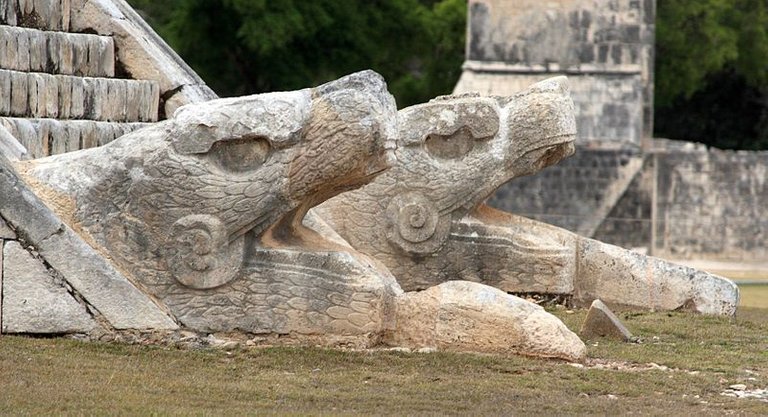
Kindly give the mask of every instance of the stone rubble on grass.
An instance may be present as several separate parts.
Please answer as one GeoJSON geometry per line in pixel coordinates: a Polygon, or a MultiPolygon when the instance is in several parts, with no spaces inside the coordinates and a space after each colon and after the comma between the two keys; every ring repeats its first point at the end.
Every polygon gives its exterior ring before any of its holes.
{"type": "Polygon", "coordinates": [[[557,318],[539,306],[489,286],[467,281],[449,281],[420,292],[409,292],[398,299],[395,329],[386,340],[389,344],[417,349],[433,346],[441,350],[521,354],[532,356],[583,359],[586,355],[586,348],[583,342],[557,318]]]}
{"type": "Polygon", "coordinates": [[[579,336],[585,340],[597,337],[605,337],[626,342],[632,340],[633,336],[620,320],[600,299],[593,301],[579,332],[579,336]]]}
{"type": "Polygon", "coordinates": [[[764,389],[747,389],[747,386],[744,384],[733,384],[727,389],[721,393],[721,395],[730,397],[750,399],[754,399],[765,402],[768,402],[768,388],[764,389]]]}

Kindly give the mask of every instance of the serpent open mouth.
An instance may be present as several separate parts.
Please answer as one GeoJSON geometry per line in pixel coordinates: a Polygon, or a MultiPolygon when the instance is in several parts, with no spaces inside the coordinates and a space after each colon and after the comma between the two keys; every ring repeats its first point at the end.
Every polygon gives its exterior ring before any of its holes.
{"type": "Polygon", "coordinates": [[[547,139],[547,142],[558,141],[558,143],[542,146],[526,153],[524,158],[532,162],[532,167],[537,171],[549,166],[553,165],[570,156],[575,153],[575,134],[565,134],[563,135],[555,136],[547,139]]]}

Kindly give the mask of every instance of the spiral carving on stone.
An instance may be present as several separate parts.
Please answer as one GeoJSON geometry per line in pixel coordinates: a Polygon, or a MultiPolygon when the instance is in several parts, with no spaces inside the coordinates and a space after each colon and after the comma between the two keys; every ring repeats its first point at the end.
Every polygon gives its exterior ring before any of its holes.
{"type": "Polygon", "coordinates": [[[409,192],[394,197],[387,208],[387,238],[391,244],[409,253],[426,254],[437,251],[444,243],[450,232],[451,223],[450,213],[441,214],[431,201],[418,192],[409,192]]]}
{"type": "Polygon", "coordinates": [[[168,241],[168,266],[177,281],[188,287],[199,289],[210,289],[226,284],[235,278],[240,269],[244,252],[244,237],[240,237],[229,243],[226,229],[221,221],[212,215],[190,215],[180,219],[174,223],[168,241]]]}

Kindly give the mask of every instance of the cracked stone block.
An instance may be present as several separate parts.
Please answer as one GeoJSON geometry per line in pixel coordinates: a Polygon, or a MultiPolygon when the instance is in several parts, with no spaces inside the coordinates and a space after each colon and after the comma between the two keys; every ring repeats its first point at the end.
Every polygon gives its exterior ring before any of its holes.
{"type": "Polygon", "coordinates": [[[54,75],[43,73],[31,73],[0,69],[0,86],[10,86],[10,94],[0,95],[0,108],[10,116],[37,118],[78,119],[118,122],[154,122],[158,119],[159,93],[158,85],[155,81],[54,75]]]}
{"type": "MultiPolygon", "coordinates": [[[[2,122],[0,122],[0,154],[11,161],[15,161],[25,159],[27,155],[27,151],[11,133],[4,127],[2,122]]],[[[0,91],[4,91],[4,86],[0,84],[0,91]]],[[[4,110],[0,107],[0,114],[4,110]]]]}
{"type": "MultiPolygon", "coordinates": [[[[16,235],[2,218],[0,218],[0,239],[16,239],[16,235]]],[[[0,262],[0,268],[2,264],[0,262]]],[[[1,246],[0,249],[2,249],[1,246]]]]}
{"type": "Polygon", "coordinates": [[[71,333],[88,332],[97,325],[83,305],[77,302],[55,278],[49,274],[42,262],[36,259],[17,242],[9,241],[3,247],[3,280],[2,333],[71,333]]]}
{"type": "Polygon", "coordinates": [[[628,341],[632,339],[632,334],[624,325],[616,315],[600,300],[594,300],[588,312],[579,334],[584,339],[588,339],[596,337],[605,337],[623,341],[628,341]]]}
{"type": "Polygon", "coordinates": [[[0,68],[26,72],[42,72],[56,74],[96,77],[115,77],[114,41],[111,37],[88,34],[56,32],[9,26],[0,26],[0,68]]]}
{"type": "Polygon", "coordinates": [[[590,239],[580,238],[577,257],[579,263],[575,280],[574,301],[578,304],[590,302],[598,298],[615,310],[637,309],[666,310],[685,309],[705,314],[726,315],[735,314],[739,298],[739,287],[728,279],[715,275],[615,246],[590,239]]]}
{"type": "Polygon", "coordinates": [[[104,122],[85,120],[70,120],[15,118],[0,117],[0,125],[6,128],[28,151],[29,157],[33,159],[58,154],[104,145],[123,135],[150,125],[149,123],[126,123],[104,122]]]}
{"type": "Polygon", "coordinates": [[[489,286],[467,281],[449,281],[422,291],[409,292],[398,298],[395,328],[384,338],[387,344],[415,349],[434,347],[440,350],[467,351],[495,353],[520,353],[530,356],[557,358],[578,362],[583,361],[586,355],[586,348],[583,342],[557,318],[537,305],[489,286]]]}
{"type": "Polygon", "coordinates": [[[68,31],[70,27],[70,16],[71,4],[70,0],[45,1],[37,0],[22,0],[6,1],[4,0],[0,2],[0,24],[12,26],[17,26],[41,29],[55,31],[68,31]]]}
{"type": "Polygon", "coordinates": [[[118,329],[134,328],[173,329],[178,328],[171,318],[148,297],[134,286],[103,257],[76,235],[74,231],[66,227],[61,221],[18,177],[15,168],[0,154],[0,196],[9,198],[0,198],[0,215],[16,227],[16,232],[37,249],[50,265],[64,277],[74,289],[86,299],[88,303],[101,313],[112,326],[118,329]]]}

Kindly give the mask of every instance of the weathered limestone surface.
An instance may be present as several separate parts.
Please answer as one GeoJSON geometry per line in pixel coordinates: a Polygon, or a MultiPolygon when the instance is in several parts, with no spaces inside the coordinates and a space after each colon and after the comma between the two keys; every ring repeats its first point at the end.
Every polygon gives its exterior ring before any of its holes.
{"type": "Polygon", "coordinates": [[[654,11],[655,3],[650,0],[599,0],[595,1],[561,0],[543,3],[535,0],[470,0],[469,16],[470,28],[468,59],[472,61],[496,62],[530,67],[534,69],[577,68],[591,65],[601,69],[611,69],[617,72],[624,66],[639,66],[645,64],[652,46],[647,43],[653,40],[654,11]]]}
{"type": "Polygon", "coordinates": [[[79,32],[92,31],[99,34],[112,36],[118,48],[117,57],[129,74],[135,79],[154,80],[159,84],[160,93],[164,98],[163,112],[169,118],[176,109],[185,104],[203,102],[218,97],[204,82],[151,28],[124,0],[72,0],[72,11],[71,22],[72,29],[79,32]]]}
{"type": "MultiPolygon", "coordinates": [[[[4,261],[3,256],[5,241],[3,238],[0,238],[0,292],[2,289],[3,281],[3,277],[4,261]]],[[[1,291],[0,294],[0,334],[2,331],[2,308],[1,301],[2,303],[1,291]]],[[[0,217],[0,223],[5,222],[0,217]]]]}
{"type": "Polygon", "coordinates": [[[654,208],[659,219],[656,223],[655,238],[652,248],[659,256],[681,259],[721,259],[763,261],[768,260],[768,152],[726,151],[701,147],[693,151],[669,147],[654,152],[655,172],[650,171],[657,180],[657,194],[654,208]]]}
{"type": "Polygon", "coordinates": [[[586,316],[578,335],[586,340],[596,337],[606,337],[623,341],[630,341],[633,337],[631,333],[620,320],[601,300],[598,299],[593,301],[586,316]]]}
{"type": "Polygon", "coordinates": [[[504,98],[461,96],[443,98],[401,110],[396,165],[363,188],[343,194],[319,206],[316,211],[355,248],[380,260],[391,270],[406,291],[425,289],[448,280],[465,280],[482,282],[509,291],[571,293],[572,287],[574,242],[551,235],[531,233],[503,222],[493,222],[496,214],[481,203],[499,186],[514,177],[531,174],[572,154],[575,129],[572,106],[565,77],[540,82],[520,94],[504,98]]]}
{"type": "MultiPolygon", "coordinates": [[[[12,230],[2,218],[0,218],[0,239],[16,239],[16,235],[15,234],[12,230]]],[[[2,265],[1,261],[0,265],[2,265]]]]}
{"type": "Polygon", "coordinates": [[[504,99],[456,96],[401,110],[396,165],[364,188],[340,195],[317,208],[317,212],[355,248],[378,259],[390,269],[406,291],[424,289],[448,280],[466,280],[482,282],[509,292],[525,293],[572,294],[577,302],[589,304],[595,297],[624,308],[671,310],[686,307],[702,313],[733,315],[738,301],[738,288],[727,279],[682,267],[579,236],[568,231],[490,208],[483,203],[497,187],[511,178],[533,173],[566,157],[572,152],[575,127],[566,81],[563,77],[539,83],[520,94],[504,99]],[[492,107],[497,100],[502,106],[492,107]]]}
{"type": "Polygon", "coordinates": [[[424,291],[407,293],[398,299],[396,326],[388,341],[392,345],[414,348],[431,347],[443,350],[514,353],[535,356],[560,358],[572,361],[582,361],[586,355],[586,348],[583,342],[558,319],[539,306],[489,286],[465,281],[451,281],[430,288],[424,291]]]}
{"type": "MultiPolygon", "coordinates": [[[[203,332],[236,331],[277,334],[321,344],[334,340],[363,347],[402,341],[410,346],[426,343],[445,349],[537,355],[580,360],[584,355],[584,345],[557,320],[532,304],[481,284],[462,282],[447,283],[436,290],[436,311],[413,305],[429,297],[403,293],[392,274],[379,261],[355,251],[333,233],[329,240],[302,225],[309,208],[335,195],[367,183],[391,165],[398,120],[394,101],[380,76],[367,70],[312,89],[219,100],[180,108],[174,118],[124,136],[102,147],[16,164],[26,181],[71,226],[165,307],[184,327],[203,332]],[[418,331],[404,324],[411,322],[420,329],[430,328],[430,339],[413,339],[418,331]]],[[[447,103],[449,110],[474,113],[479,128],[471,132],[489,140],[487,129],[479,122],[504,105],[522,121],[529,110],[503,100],[489,99],[476,109],[472,103],[447,103]]],[[[570,149],[568,139],[553,141],[554,150],[533,145],[535,155],[519,155],[526,172],[570,149]]],[[[522,138],[535,133],[554,137],[569,126],[567,121],[553,133],[531,121],[522,138]]],[[[59,249],[71,244],[54,231],[37,232],[59,249]]],[[[452,155],[454,142],[431,144],[440,155],[452,155]]],[[[321,231],[328,228],[321,218],[310,215],[306,222],[321,231]]],[[[501,155],[509,152],[502,143],[493,143],[501,155]]],[[[560,89],[561,84],[538,86],[548,91],[560,89]]],[[[72,266],[54,256],[51,264],[72,266]]],[[[555,99],[550,104],[556,107],[569,103],[555,99]]],[[[413,241],[399,239],[405,248],[413,241]]],[[[424,111],[437,117],[433,108],[424,111]]]]}
{"type": "MultiPolygon", "coordinates": [[[[648,232],[643,233],[641,227],[650,224],[650,208],[639,210],[642,215],[641,219],[647,224],[607,224],[604,217],[615,213],[605,213],[604,207],[615,206],[630,187],[637,188],[638,184],[626,184],[627,180],[634,181],[647,167],[641,167],[640,173],[635,169],[647,159],[637,147],[625,147],[613,149],[594,149],[577,145],[575,154],[558,164],[529,177],[519,178],[500,187],[487,203],[495,208],[561,227],[578,233],[583,236],[605,241],[602,237],[588,233],[588,223],[596,221],[600,223],[595,232],[605,236],[604,232],[607,227],[616,228],[616,238],[623,234],[627,240],[634,238],[641,242],[644,236],[646,242],[651,238],[648,232]]],[[[649,199],[651,191],[650,187],[646,187],[649,199]]],[[[627,212],[625,218],[636,217],[627,212]]],[[[642,244],[634,246],[646,246],[642,244]]]]}
{"type": "Polygon", "coordinates": [[[25,72],[36,72],[93,77],[113,77],[115,73],[115,65],[114,44],[111,37],[86,34],[76,34],[60,32],[52,32],[12,26],[0,26],[0,68],[25,72]]]}
{"type": "Polygon", "coordinates": [[[0,90],[11,92],[0,96],[0,114],[12,116],[38,118],[81,119],[108,121],[157,121],[159,92],[157,84],[152,81],[145,81],[102,78],[80,77],[0,70],[0,90]]]}
{"type": "Polygon", "coordinates": [[[0,126],[4,126],[27,150],[28,156],[32,159],[105,145],[120,136],[150,125],[147,123],[124,123],[102,122],[87,120],[68,120],[13,118],[0,117],[0,126]]]}
{"type": "Polygon", "coordinates": [[[169,114],[181,104],[215,98],[215,94],[163,43],[126,3],[107,0],[88,1],[8,0],[0,3],[0,92],[0,121],[29,151],[27,157],[36,158],[101,145],[140,126],[132,123],[154,122],[165,117],[166,106],[169,114]],[[149,45],[144,56],[131,51],[137,42],[149,45]],[[120,9],[127,9],[140,24],[128,20],[120,9]],[[127,24],[133,29],[130,33],[119,30],[127,24]],[[139,68],[135,75],[125,68],[139,68]]]}
{"type": "Polygon", "coordinates": [[[0,24],[12,26],[19,26],[46,30],[63,31],[68,31],[70,24],[70,0],[3,0],[0,4],[0,24]]]}
{"type": "Polygon", "coordinates": [[[0,155],[5,156],[8,160],[13,161],[24,159],[27,155],[27,151],[24,146],[20,144],[18,140],[4,127],[3,123],[0,123],[0,155]]]}
{"type": "Polygon", "coordinates": [[[738,287],[730,280],[688,267],[683,266],[590,239],[580,238],[578,255],[579,271],[575,294],[576,299],[586,304],[597,298],[614,307],[634,308],[641,307],[654,310],[669,310],[684,309],[709,314],[734,315],[739,297],[738,287]]]}
{"type": "Polygon", "coordinates": [[[96,324],[83,305],[77,302],[67,291],[65,287],[49,274],[44,265],[25,250],[18,242],[10,241],[5,243],[3,250],[3,269],[2,280],[3,288],[2,311],[2,333],[64,333],[87,332],[94,328],[96,324]]]}
{"type": "Polygon", "coordinates": [[[343,190],[360,186],[389,165],[385,142],[395,134],[396,108],[380,76],[365,71],[313,89],[213,101],[180,109],[173,119],[124,136],[104,147],[37,160],[20,165],[31,184],[45,184],[47,201],[60,215],[88,235],[91,241],[153,295],[163,302],[186,327],[207,331],[235,330],[322,335],[336,329],[336,334],[364,336],[382,327],[385,308],[378,308],[399,291],[392,276],[366,266],[369,262],[337,252],[339,248],[300,226],[309,207],[343,190]],[[333,250],[331,254],[313,253],[317,250],[333,250]],[[291,251],[295,247],[313,250],[291,251]]]}
{"type": "MultiPolygon", "coordinates": [[[[51,267],[61,274],[74,289],[86,299],[88,303],[114,327],[118,329],[173,329],[178,327],[168,315],[148,297],[133,285],[100,254],[95,251],[70,228],[63,223],[18,176],[15,169],[5,157],[0,154],[0,193],[3,197],[0,201],[0,214],[8,222],[13,225],[20,236],[29,244],[34,246],[51,267]]],[[[38,190],[41,196],[47,194],[49,190],[38,190]]]]}
{"type": "MultiPolygon", "coordinates": [[[[574,101],[579,143],[585,142],[616,143],[621,142],[639,145],[643,136],[643,80],[640,74],[589,74],[577,75],[567,71],[571,94],[574,101]]],[[[470,71],[471,64],[465,64],[465,69],[454,90],[455,93],[477,92],[483,95],[494,95],[507,96],[523,90],[532,84],[552,76],[550,72],[534,73],[507,73],[489,70],[485,71],[470,71]]]]}
{"type": "Polygon", "coordinates": [[[642,137],[649,137],[652,131],[653,76],[655,18],[655,0],[561,0],[544,2],[532,0],[470,0],[468,10],[467,58],[462,76],[455,89],[455,93],[478,91],[484,94],[507,95],[539,80],[556,75],[568,75],[572,80],[579,136],[582,140],[639,144],[642,137]]]}

